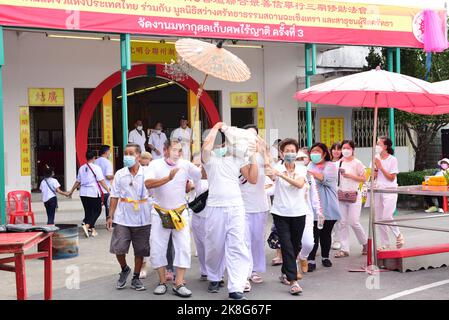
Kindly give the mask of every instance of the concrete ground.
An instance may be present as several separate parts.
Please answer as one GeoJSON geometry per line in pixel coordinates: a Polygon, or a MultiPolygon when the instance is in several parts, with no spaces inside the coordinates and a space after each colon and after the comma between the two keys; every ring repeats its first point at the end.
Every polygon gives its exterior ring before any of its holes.
{"type": "MultiPolygon", "coordinates": [[[[300,297],[293,297],[288,292],[288,287],[279,282],[280,267],[267,266],[263,284],[254,284],[251,292],[247,294],[248,299],[254,300],[317,299],[353,299],[357,300],[378,299],[449,299],[449,270],[445,267],[404,273],[394,272],[383,272],[374,277],[364,273],[347,272],[353,268],[357,268],[365,264],[366,258],[360,254],[361,249],[351,231],[351,256],[343,259],[332,259],[334,264],[333,268],[322,268],[319,255],[317,259],[318,267],[315,272],[306,274],[300,284],[304,291],[300,297]]],[[[118,277],[119,267],[113,255],[109,254],[109,243],[111,235],[105,228],[99,228],[99,237],[86,239],[80,231],[79,246],[80,256],[70,259],[53,261],[54,299],[71,300],[94,300],[99,299],[112,300],[151,299],[158,300],[180,299],[172,294],[171,289],[163,296],[154,296],[152,291],[157,282],[157,277],[154,271],[150,270],[148,278],[143,281],[147,290],[140,293],[128,288],[119,291],[114,288],[118,277]]],[[[227,299],[226,287],[216,294],[207,293],[207,283],[199,280],[198,258],[194,256],[195,251],[192,247],[192,267],[186,274],[187,285],[193,292],[191,299],[211,299],[216,300],[227,299]]],[[[448,233],[402,228],[406,241],[406,247],[449,242],[448,233]]],[[[26,262],[27,268],[27,284],[29,299],[43,299],[43,262],[38,260],[31,260],[26,262]]],[[[78,199],[60,201],[60,210],[57,214],[56,223],[79,223],[84,216],[78,199]]],[[[0,272],[0,299],[15,299],[15,278],[13,273],[0,272]]],[[[414,223],[423,226],[436,226],[449,229],[449,216],[414,223]]],[[[35,208],[38,222],[45,222],[45,213],[37,202],[35,208]]],[[[399,216],[424,216],[423,212],[400,211],[399,216]]],[[[364,209],[362,215],[362,225],[368,230],[368,210],[364,209]]],[[[273,250],[266,246],[267,263],[273,256],[273,250]]],[[[99,221],[99,226],[104,225],[104,213],[99,221]]],[[[132,266],[132,255],[128,259],[128,263],[132,266]]],[[[271,225],[271,218],[267,230],[271,225]]]]}

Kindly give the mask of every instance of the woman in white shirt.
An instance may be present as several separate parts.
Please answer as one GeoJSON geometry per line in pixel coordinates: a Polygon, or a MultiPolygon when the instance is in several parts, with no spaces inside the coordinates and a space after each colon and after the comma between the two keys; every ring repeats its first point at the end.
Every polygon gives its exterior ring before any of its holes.
{"type": "Polygon", "coordinates": [[[79,192],[81,200],[85,213],[85,217],[83,221],[82,227],[86,237],[89,238],[89,231],[94,238],[97,234],[95,228],[95,224],[99,216],[100,216],[105,193],[109,193],[110,191],[105,181],[101,168],[94,164],[95,160],[95,153],[90,150],[86,152],[86,157],[87,163],[81,166],[78,171],[77,179],[72,188],[69,194],[70,197],[79,186],[80,190],[79,192]]]}
{"type": "MultiPolygon", "coordinates": [[[[387,137],[383,136],[378,139],[376,148],[375,169],[374,178],[375,176],[375,183],[378,188],[397,187],[397,175],[399,172],[397,158],[392,155],[394,155],[394,151],[392,147],[392,141],[387,137]]],[[[375,193],[374,196],[376,220],[392,220],[396,207],[398,195],[397,194],[375,193]]],[[[381,246],[379,250],[387,249],[389,246],[388,228],[394,233],[396,239],[396,247],[401,248],[404,244],[404,239],[397,226],[387,226],[379,225],[381,246]]]]}
{"type": "Polygon", "coordinates": [[[280,150],[285,163],[276,165],[269,174],[275,181],[275,190],[273,204],[271,210],[275,227],[277,231],[281,248],[282,256],[282,274],[280,279],[283,284],[289,283],[290,287],[290,294],[297,295],[302,292],[302,288],[298,285],[298,273],[296,260],[300,251],[301,245],[301,241],[309,208],[306,198],[306,194],[308,186],[306,182],[307,170],[305,166],[298,166],[294,164],[299,150],[299,143],[294,139],[284,139],[280,145],[280,150]]]}
{"type": "Polygon", "coordinates": [[[361,161],[355,158],[354,154],[355,146],[354,142],[351,140],[344,140],[342,143],[342,153],[343,157],[340,161],[339,166],[338,189],[340,194],[355,194],[357,199],[353,202],[339,195],[339,203],[341,218],[340,223],[340,233],[341,249],[335,256],[335,258],[340,258],[349,256],[349,227],[352,228],[359,242],[363,247],[362,254],[367,255],[367,239],[366,234],[360,222],[361,207],[362,203],[359,188],[359,184],[366,181],[365,171],[365,167],[361,161]]]}

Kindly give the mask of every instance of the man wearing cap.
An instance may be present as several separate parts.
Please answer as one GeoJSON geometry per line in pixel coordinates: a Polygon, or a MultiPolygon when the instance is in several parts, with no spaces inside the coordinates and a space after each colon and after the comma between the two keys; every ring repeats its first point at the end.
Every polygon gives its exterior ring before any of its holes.
{"type": "Polygon", "coordinates": [[[183,159],[190,161],[191,155],[192,136],[192,132],[190,128],[188,126],[188,121],[186,117],[182,116],[180,120],[180,127],[174,130],[171,135],[171,140],[176,140],[180,142],[182,146],[183,159]]]}
{"type": "MultiPolygon", "coordinates": [[[[434,212],[444,213],[443,206],[443,197],[437,197],[438,206],[435,206],[434,200],[432,196],[424,196],[425,200],[428,207],[428,209],[424,211],[427,213],[436,213],[434,212]]],[[[440,168],[435,174],[435,176],[443,176],[444,171],[449,173],[449,171],[447,171],[449,167],[449,160],[448,158],[444,158],[440,160],[439,159],[438,164],[440,168]]]]}

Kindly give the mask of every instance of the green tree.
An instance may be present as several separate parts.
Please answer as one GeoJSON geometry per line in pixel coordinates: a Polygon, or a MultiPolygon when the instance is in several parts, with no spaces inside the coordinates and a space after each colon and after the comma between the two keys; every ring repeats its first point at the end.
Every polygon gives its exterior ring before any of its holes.
{"type": "MultiPolygon", "coordinates": [[[[399,110],[395,110],[395,121],[403,126],[415,152],[415,171],[419,171],[429,167],[433,167],[435,164],[427,164],[425,159],[430,145],[441,128],[449,124],[449,115],[427,116],[413,114],[405,112],[399,110]]],[[[422,79],[424,79],[426,70],[425,69],[426,55],[421,49],[401,49],[401,73],[407,75],[422,79]]],[[[449,51],[432,55],[432,63],[428,80],[434,82],[449,79],[449,51]]],[[[366,58],[367,66],[363,69],[370,70],[380,65],[382,69],[386,69],[386,49],[378,50],[370,47],[370,51],[366,58]]],[[[378,114],[382,117],[387,116],[384,109],[378,114]]]]}

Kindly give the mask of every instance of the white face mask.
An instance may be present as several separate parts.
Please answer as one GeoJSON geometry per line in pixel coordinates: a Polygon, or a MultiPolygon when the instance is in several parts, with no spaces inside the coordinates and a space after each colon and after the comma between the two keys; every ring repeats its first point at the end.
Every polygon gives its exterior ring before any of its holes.
{"type": "Polygon", "coordinates": [[[351,150],[347,149],[343,149],[342,152],[343,157],[347,158],[352,156],[353,154],[353,152],[351,150]]]}
{"type": "Polygon", "coordinates": [[[376,144],[375,150],[376,154],[380,155],[382,153],[383,149],[381,146],[377,145],[376,144]]]}
{"type": "Polygon", "coordinates": [[[143,131],[143,126],[137,126],[137,130],[141,131],[142,129],[143,131]]]}
{"type": "Polygon", "coordinates": [[[156,128],[155,133],[160,134],[162,130],[158,129],[157,130],[156,128]]]}
{"type": "Polygon", "coordinates": [[[295,164],[298,166],[306,166],[306,164],[304,160],[297,160],[296,162],[295,160],[295,164]]]}

